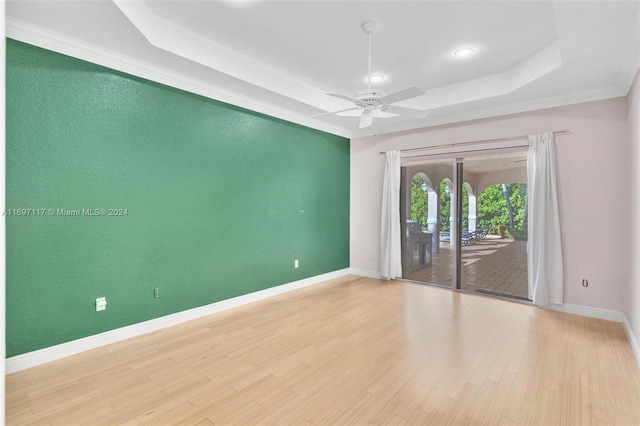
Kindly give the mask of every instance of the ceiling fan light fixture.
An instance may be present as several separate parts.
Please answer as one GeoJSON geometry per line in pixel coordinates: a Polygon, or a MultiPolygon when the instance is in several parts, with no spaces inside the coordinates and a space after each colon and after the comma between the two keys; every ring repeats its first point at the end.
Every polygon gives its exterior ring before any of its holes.
{"type": "Polygon", "coordinates": [[[464,47],[460,49],[459,49],[452,53],[457,57],[460,58],[465,58],[473,53],[473,49],[470,47],[464,47]]]}
{"type": "Polygon", "coordinates": [[[454,53],[455,56],[461,58],[467,57],[473,53],[474,51],[474,49],[469,47],[465,47],[457,50],[454,53]]]}
{"type": "Polygon", "coordinates": [[[256,0],[223,0],[227,3],[235,7],[248,7],[252,5],[252,4],[256,2],[256,0]]]}

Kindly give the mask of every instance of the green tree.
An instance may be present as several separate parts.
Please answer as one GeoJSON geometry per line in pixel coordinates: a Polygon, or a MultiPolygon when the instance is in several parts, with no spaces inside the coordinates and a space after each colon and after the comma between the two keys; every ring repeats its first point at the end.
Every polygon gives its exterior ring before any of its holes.
{"type": "Polygon", "coordinates": [[[468,229],[469,204],[469,195],[466,189],[463,186],[462,195],[462,229],[468,229]]]}
{"type": "Polygon", "coordinates": [[[501,184],[494,185],[485,189],[477,198],[477,209],[478,223],[480,227],[485,229],[496,228],[501,225],[506,226],[510,226],[509,213],[505,196],[507,196],[511,205],[513,217],[513,227],[517,229],[524,229],[525,225],[526,211],[527,185],[519,183],[511,183],[505,185],[505,192],[501,184]]]}
{"type": "Polygon", "coordinates": [[[426,192],[423,188],[424,182],[420,176],[416,174],[412,179],[411,190],[411,220],[414,220],[420,223],[423,229],[426,230],[426,226],[428,215],[428,196],[426,192]]]}
{"type": "Polygon", "coordinates": [[[514,227],[513,210],[512,205],[510,201],[509,191],[508,190],[506,184],[502,183],[501,186],[506,205],[509,222],[509,226],[513,228],[514,227]]]}
{"type": "Polygon", "coordinates": [[[439,196],[440,200],[440,218],[441,230],[446,231],[450,230],[450,223],[449,218],[451,214],[451,201],[450,196],[446,182],[443,179],[440,183],[440,192],[439,196]]]}

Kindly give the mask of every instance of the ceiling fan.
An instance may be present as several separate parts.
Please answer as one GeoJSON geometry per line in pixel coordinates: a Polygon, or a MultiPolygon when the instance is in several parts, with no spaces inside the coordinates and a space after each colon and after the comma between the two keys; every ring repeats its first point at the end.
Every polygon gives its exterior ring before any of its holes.
{"type": "Polygon", "coordinates": [[[339,94],[328,94],[328,95],[353,102],[356,106],[348,109],[315,115],[312,117],[317,117],[325,115],[344,113],[350,111],[362,110],[359,126],[360,129],[368,127],[372,125],[374,117],[382,118],[384,117],[377,112],[392,113],[386,117],[398,115],[408,115],[417,118],[424,118],[430,112],[423,110],[394,106],[393,104],[420,96],[426,94],[423,90],[417,87],[411,87],[386,96],[384,91],[371,88],[372,75],[371,70],[371,44],[372,34],[376,32],[377,26],[375,22],[366,22],[361,27],[363,31],[368,37],[368,88],[356,92],[353,97],[346,96],[339,94]]]}

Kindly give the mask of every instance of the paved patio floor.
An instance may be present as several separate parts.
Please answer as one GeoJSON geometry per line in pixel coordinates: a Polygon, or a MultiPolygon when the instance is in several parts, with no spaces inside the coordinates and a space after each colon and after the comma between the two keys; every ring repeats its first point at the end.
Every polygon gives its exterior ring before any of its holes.
{"type": "MultiPolygon", "coordinates": [[[[462,265],[462,288],[471,291],[528,300],[526,241],[516,241],[509,239],[493,238],[489,237],[484,240],[480,240],[473,244],[463,246],[462,265]]],[[[440,253],[433,255],[433,265],[412,272],[407,278],[412,280],[450,286],[453,279],[452,249],[448,242],[441,242],[440,253]]]]}

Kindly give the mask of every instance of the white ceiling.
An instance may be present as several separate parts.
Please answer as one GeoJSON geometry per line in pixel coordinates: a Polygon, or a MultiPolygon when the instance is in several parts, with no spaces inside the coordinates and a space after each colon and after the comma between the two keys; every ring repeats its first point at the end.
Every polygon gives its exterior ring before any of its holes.
{"type": "Polygon", "coordinates": [[[626,95],[640,63],[640,1],[584,1],[528,2],[502,1],[265,1],[256,0],[202,1],[8,1],[6,6],[7,36],[308,126],[349,137],[385,133],[626,95]],[[311,119],[312,115],[352,107],[349,102],[325,95],[332,92],[349,96],[366,87],[367,61],[367,38],[359,27],[366,21],[375,21],[379,27],[373,38],[373,71],[387,76],[384,82],[373,85],[389,94],[416,85],[427,93],[398,105],[429,111],[427,118],[418,119],[401,116],[376,119],[373,127],[358,130],[359,118],[330,115],[311,119]],[[464,46],[475,48],[474,54],[465,59],[456,58],[452,52],[464,46]]]}

